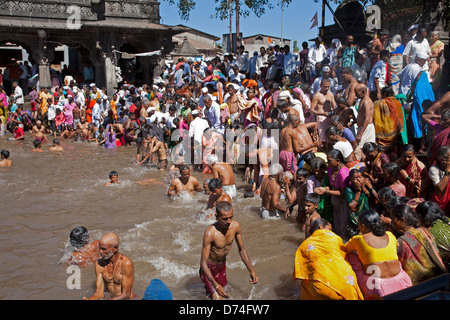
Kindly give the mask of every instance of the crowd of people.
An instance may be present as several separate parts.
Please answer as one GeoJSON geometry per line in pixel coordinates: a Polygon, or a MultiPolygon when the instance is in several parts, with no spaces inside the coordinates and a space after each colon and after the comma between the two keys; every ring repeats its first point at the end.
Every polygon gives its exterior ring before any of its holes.
{"type": "MultiPolygon", "coordinates": [[[[358,45],[349,34],[343,44],[336,38],[326,47],[319,36],[310,47],[306,41],[298,55],[292,53],[289,46],[269,45],[250,57],[244,46],[240,46],[238,52],[209,60],[181,58],[170,65],[165,65],[153,84],[137,86],[124,80],[111,97],[91,82],[79,83],[69,76],[64,79],[64,85],[52,88],[29,88],[30,110],[25,110],[22,101],[1,91],[0,101],[3,129],[12,133],[15,140],[23,140],[29,131],[37,149],[52,136],[53,148],[58,148],[60,140],[92,142],[107,148],[136,146],[136,164],[154,166],[170,173],[171,179],[167,194],[173,197],[185,192],[207,192],[210,196],[207,208],[215,210],[217,222],[206,231],[201,259],[201,276],[209,296],[218,299],[227,297],[224,261],[232,239],[236,239],[243,260],[249,271],[252,284],[258,282],[258,277],[242,244],[240,225],[232,220],[232,201],[236,197],[235,174],[242,173],[246,186],[243,197],[261,197],[260,214],[263,219],[293,219],[305,231],[305,239],[296,252],[294,279],[301,279],[301,299],[367,299],[384,296],[446,272],[450,265],[450,88],[443,81],[443,71],[440,62],[445,49],[437,33],[413,25],[407,32],[395,36],[382,31],[367,45],[358,45]],[[200,181],[191,174],[192,170],[205,175],[205,181],[200,181]]],[[[102,257],[113,264],[96,265],[99,277],[98,283],[112,272],[111,283],[116,264],[132,269],[128,257],[111,251],[100,243],[102,257]]],[[[117,237],[109,234],[105,242],[118,245],[117,237]]],[[[131,297],[131,291],[115,293],[117,297],[131,297]]],[[[118,183],[117,174],[112,173],[110,184],[118,183]]],[[[3,163],[10,155],[6,150],[2,154],[3,163]]],[[[123,285],[128,270],[123,269],[123,285]]],[[[93,297],[104,297],[98,290],[93,297]]]]}

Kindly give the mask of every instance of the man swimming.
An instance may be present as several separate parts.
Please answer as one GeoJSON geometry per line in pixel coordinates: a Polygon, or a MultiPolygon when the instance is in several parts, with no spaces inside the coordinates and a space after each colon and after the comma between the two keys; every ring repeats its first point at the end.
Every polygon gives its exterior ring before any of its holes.
{"type": "Polygon", "coordinates": [[[111,180],[106,183],[105,182],[105,186],[116,184],[117,184],[121,183],[119,182],[118,173],[115,171],[111,171],[109,174],[109,179],[111,180]]]}

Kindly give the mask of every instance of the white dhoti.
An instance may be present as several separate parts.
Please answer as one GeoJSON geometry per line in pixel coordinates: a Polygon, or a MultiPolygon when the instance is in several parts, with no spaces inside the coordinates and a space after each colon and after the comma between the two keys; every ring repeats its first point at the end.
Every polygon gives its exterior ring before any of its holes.
{"type": "Polygon", "coordinates": [[[227,185],[222,187],[224,192],[230,196],[230,198],[232,198],[236,197],[236,192],[237,194],[235,184],[231,185],[227,185]]]}
{"type": "MultiPolygon", "coordinates": [[[[361,160],[363,155],[362,150],[363,147],[365,143],[370,142],[376,143],[376,134],[375,127],[373,123],[369,124],[368,125],[362,134],[360,143],[358,145],[355,151],[355,154],[358,160],[361,160]]],[[[358,127],[357,134],[358,135],[360,134],[362,127],[358,127]]]]}

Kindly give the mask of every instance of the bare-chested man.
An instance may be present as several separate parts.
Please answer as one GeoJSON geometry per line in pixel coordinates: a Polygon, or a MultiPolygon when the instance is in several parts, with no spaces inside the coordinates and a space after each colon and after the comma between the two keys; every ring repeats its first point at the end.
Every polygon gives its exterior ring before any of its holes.
{"type": "Polygon", "coordinates": [[[280,212],[286,213],[287,208],[283,207],[279,202],[281,193],[281,189],[280,180],[283,173],[283,167],[279,164],[275,163],[271,165],[269,172],[269,177],[263,180],[261,184],[261,189],[260,196],[262,200],[260,211],[261,214],[264,219],[276,219],[280,217],[280,212]]]}
{"type": "Polygon", "coordinates": [[[315,122],[300,124],[300,118],[296,115],[291,115],[289,118],[289,125],[281,131],[280,138],[280,152],[279,156],[281,165],[283,166],[284,171],[288,171],[294,174],[298,168],[296,156],[298,154],[302,155],[309,151],[317,152],[317,147],[321,146],[321,142],[316,137],[314,142],[309,131],[311,128],[313,132],[313,137],[317,136],[317,123],[315,122]]]}
{"type": "Polygon", "coordinates": [[[314,153],[318,151],[318,148],[322,146],[322,142],[320,140],[318,136],[318,122],[307,122],[309,123],[300,124],[296,127],[298,144],[296,148],[296,154],[303,155],[310,151],[314,153]]]}
{"type": "Polygon", "coordinates": [[[296,147],[299,145],[297,129],[296,128],[300,125],[300,120],[298,116],[294,115],[289,117],[289,123],[287,127],[283,128],[280,134],[280,149],[279,160],[282,167],[284,171],[288,171],[294,173],[298,168],[297,164],[296,153],[295,155],[296,147]]]}
{"type": "Polygon", "coordinates": [[[207,294],[214,300],[219,300],[229,297],[225,289],[227,285],[226,268],[226,259],[230,251],[234,238],[236,241],[240,256],[250,274],[250,283],[255,284],[259,281],[246,249],[244,247],[242,236],[242,231],[239,222],[233,220],[233,209],[231,204],[225,201],[217,202],[216,209],[216,216],[217,222],[208,227],[204,234],[203,241],[200,264],[200,276],[205,286],[207,294]]]}
{"type": "Polygon", "coordinates": [[[217,178],[213,178],[208,181],[207,186],[208,189],[210,193],[209,192],[209,197],[208,201],[207,208],[208,209],[214,208],[218,202],[223,201],[229,202],[231,205],[232,201],[231,198],[223,189],[223,185],[221,180],[217,178]]]}
{"type": "Polygon", "coordinates": [[[0,155],[1,156],[0,167],[11,167],[12,165],[12,161],[8,159],[10,155],[10,152],[7,150],[1,150],[0,155]]]}
{"type": "Polygon", "coordinates": [[[342,79],[343,80],[345,89],[343,93],[343,97],[346,101],[348,106],[353,106],[355,103],[357,99],[356,100],[355,88],[358,84],[358,81],[354,78],[352,69],[349,67],[344,67],[340,72],[342,79]]]}
{"type": "Polygon", "coordinates": [[[236,197],[236,192],[235,179],[233,169],[231,165],[225,162],[219,162],[217,155],[213,154],[207,157],[207,162],[210,167],[215,178],[217,178],[221,180],[224,192],[232,198],[236,197]]]}
{"type": "Polygon", "coordinates": [[[41,141],[39,140],[34,140],[33,143],[34,149],[31,150],[31,152],[43,152],[42,145],[41,146],[41,141]]]}
{"type": "Polygon", "coordinates": [[[60,146],[60,142],[59,139],[54,139],[53,142],[53,146],[48,150],[51,151],[62,151],[64,150],[62,146],[60,146]]]}
{"type": "Polygon", "coordinates": [[[320,90],[314,94],[313,99],[311,105],[311,111],[316,117],[318,125],[318,130],[320,141],[325,144],[327,140],[326,136],[325,131],[330,125],[330,116],[332,112],[335,108],[336,104],[333,93],[330,90],[330,81],[327,79],[323,79],[320,86],[320,90]]]}
{"type": "Polygon", "coordinates": [[[168,190],[168,195],[170,196],[181,195],[181,193],[186,192],[192,194],[195,192],[193,191],[202,192],[202,187],[198,180],[195,177],[191,176],[191,171],[188,165],[181,165],[179,168],[180,172],[180,176],[173,179],[170,186],[168,190]]]}
{"type": "Polygon", "coordinates": [[[240,87],[236,84],[232,83],[227,86],[227,88],[229,95],[226,101],[225,101],[227,104],[229,108],[230,114],[230,120],[232,125],[236,121],[234,120],[238,121],[237,116],[239,112],[238,105],[238,95],[237,93],[240,87]]]}
{"type": "Polygon", "coordinates": [[[78,135],[80,136],[83,141],[88,141],[90,136],[89,128],[89,124],[85,116],[80,117],[80,121],[77,125],[77,126],[76,130],[78,135]]]}
{"type": "Polygon", "coordinates": [[[83,298],[83,300],[98,300],[104,298],[105,290],[112,296],[111,300],[126,300],[135,298],[137,297],[133,294],[134,272],[134,268],[133,263],[129,257],[119,252],[119,237],[114,233],[108,233],[101,238],[99,242],[99,249],[101,258],[96,262],[95,267],[96,277],[97,275],[95,292],[90,298],[83,298]]]}
{"type": "Polygon", "coordinates": [[[357,133],[355,139],[358,144],[357,148],[355,150],[355,154],[358,160],[364,160],[364,155],[362,149],[363,145],[368,142],[376,142],[375,127],[373,123],[374,109],[374,105],[372,100],[370,99],[367,86],[364,84],[358,84],[355,88],[356,97],[360,100],[356,122],[357,126],[357,133]]]}
{"type": "Polygon", "coordinates": [[[299,113],[295,108],[291,107],[291,105],[290,98],[279,98],[277,101],[277,105],[278,111],[279,109],[281,113],[282,125],[281,123],[282,128],[286,127],[289,123],[291,116],[296,116],[300,118],[300,114],[299,113]]]}
{"type": "Polygon", "coordinates": [[[146,162],[148,162],[149,158],[153,156],[156,152],[159,162],[158,163],[158,168],[159,170],[163,170],[167,169],[168,165],[167,154],[165,146],[165,144],[157,139],[157,136],[153,136],[149,142],[149,146],[148,151],[144,157],[143,160],[138,163],[140,165],[146,162]]]}
{"type": "Polygon", "coordinates": [[[46,141],[48,142],[47,138],[45,134],[45,128],[40,120],[37,120],[36,123],[37,124],[33,126],[32,130],[32,134],[33,140],[38,140],[42,143],[46,141]]]}

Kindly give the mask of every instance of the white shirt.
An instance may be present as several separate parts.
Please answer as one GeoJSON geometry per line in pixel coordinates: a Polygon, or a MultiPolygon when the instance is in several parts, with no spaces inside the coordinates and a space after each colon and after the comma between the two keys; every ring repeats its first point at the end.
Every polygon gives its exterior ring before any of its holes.
{"type": "Polygon", "coordinates": [[[417,76],[422,70],[422,68],[416,63],[411,63],[413,64],[408,64],[398,75],[400,82],[399,94],[404,94],[406,95],[409,90],[410,89],[413,82],[417,76]]]}
{"type": "Polygon", "coordinates": [[[326,50],[323,44],[320,44],[319,49],[315,44],[309,49],[308,56],[308,60],[310,64],[310,68],[315,71],[315,64],[318,62],[322,62],[325,58],[327,55],[326,50]]]}
{"type": "Polygon", "coordinates": [[[256,72],[259,76],[261,72],[261,68],[266,67],[267,67],[267,64],[264,63],[267,63],[268,55],[266,54],[263,56],[259,55],[256,62],[256,72]]]}
{"type": "Polygon", "coordinates": [[[56,106],[53,104],[52,104],[48,106],[48,110],[47,117],[48,115],[48,120],[54,120],[56,116],[56,106]]]}
{"type": "Polygon", "coordinates": [[[189,137],[193,137],[195,141],[199,142],[200,144],[202,143],[202,139],[203,133],[205,129],[209,128],[209,126],[208,121],[199,117],[197,117],[190,123],[189,128],[189,137]]]}
{"type": "Polygon", "coordinates": [[[289,53],[284,55],[284,63],[283,74],[285,75],[289,75],[296,71],[297,61],[297,56],[289,52],[289,53]]]}
{"type": "Polygon", "coordinates": [[[368,84],[368,88],[370,92],[376,91],[378,89],[376,89],[374,80],[377,79],[379,80],[379,88],[381,89],[387,86],[386,85],[385,80],[386,82],[386,64],[383,60],[379,60],[374,66],[371,72],[370,73],[368,84]]]}
{"type": "Polygon", "coordinates": [[[101,120],[102,118],[100,105],[97,103],[96,103],[93,108],[92,111],[92,115],[93,121],[101,120]]]}
{"type": "Polygon", "coordinates": [[[245,52],[241,54],[239,54],[238,59],[238,61],[239,69],[244,71],[248,71],[249,69],[249,55],[245,52]]]}
{"type": "Polygon", "coordinates": [[[18,86],[16,86],[14,90],[14,102],[17,104],[23,104],[24,102],[23,90],[18,86]]]}
{"type": "Polygon", "coordinates": [[[423,52],[428,53],[426,54],[431,55],[431,50],[427,39],[423,39],[422,42],[419,42],[415,39],[411,39],[407,44],[402,55],[409,56],[410,62],[412,64],[415,60],[416,53],[420,51],[423,52]]]}

